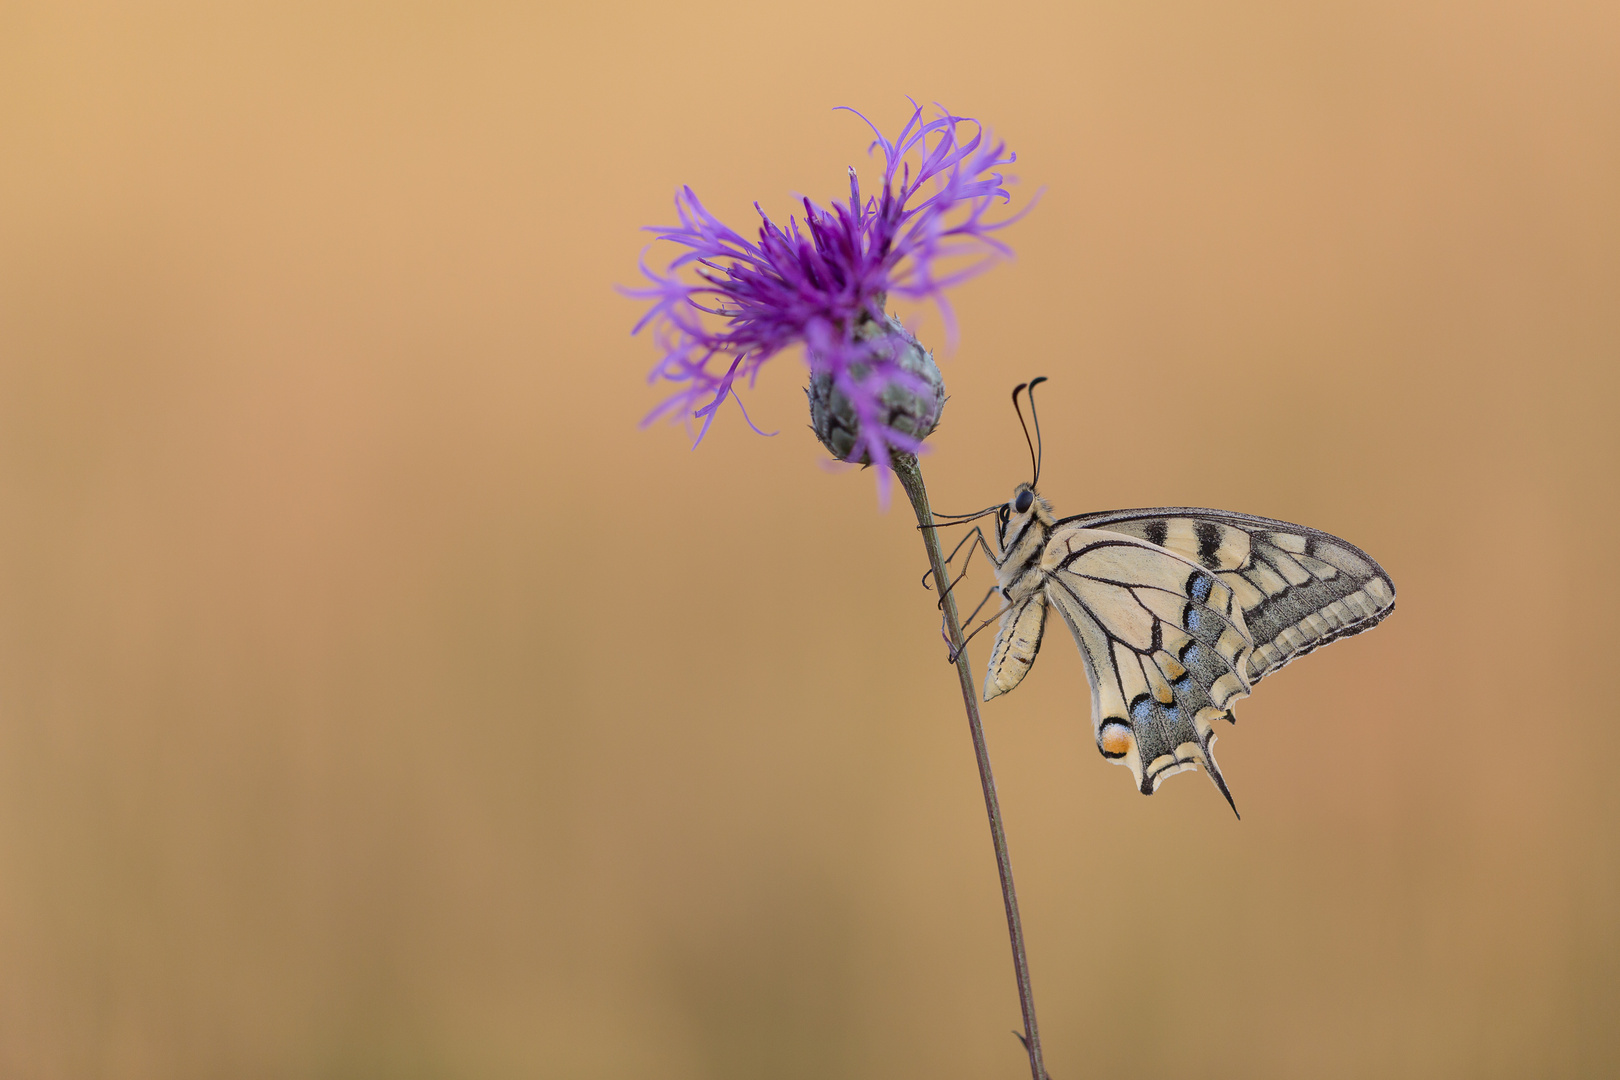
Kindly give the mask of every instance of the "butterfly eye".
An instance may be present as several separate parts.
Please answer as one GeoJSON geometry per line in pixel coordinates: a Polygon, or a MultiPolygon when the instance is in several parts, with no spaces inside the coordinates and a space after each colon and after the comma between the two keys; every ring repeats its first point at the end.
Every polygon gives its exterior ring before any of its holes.
{"type": "Polygon", "coordinates": [[[1027,489],[1020,492],[1017,497],[1015,503],[1015,507],[1016,512],[1021,514],[1028,511],[1033,501],[1033,493],[1027,489]]]}

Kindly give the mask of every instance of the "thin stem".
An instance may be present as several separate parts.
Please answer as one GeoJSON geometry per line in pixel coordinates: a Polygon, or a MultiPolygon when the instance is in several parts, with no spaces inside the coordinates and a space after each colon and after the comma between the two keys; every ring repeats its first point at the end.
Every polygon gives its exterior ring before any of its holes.
{"type": "Polygon", "coordinates": [[[942,551],[917,460],[913,454],[894,454],[893,468],[912,503],[928,554],[936,589],[940,594],[950,646],[957,654],[956,666],[966,709],[988,815],[1006,913],[1024,1028],[1024,1041],[1029,1056],[1033,1080],[1048,1080],[1040,1045],[1027,957],[1007,844],[979,708],[971,665],[964,644],[954,597],[950,591],[942,551]]]}

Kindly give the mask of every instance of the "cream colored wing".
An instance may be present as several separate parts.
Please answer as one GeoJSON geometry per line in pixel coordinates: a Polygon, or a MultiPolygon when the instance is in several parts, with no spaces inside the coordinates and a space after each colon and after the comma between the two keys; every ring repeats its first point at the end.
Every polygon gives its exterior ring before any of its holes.
{"type": "Polygon", "coordinates": [[[1042,560],[1045,595],[1069,626],[1085,661],[1093,695],[1093,721],[1098,750],[1107,758],[1129,767],[1141,792],[1151,795],[1166,777],[1202,764],[1230,803],[1232,798],[1213,758],[1214,720],[1225,716],[1230,704],[1250,691],[1249,665],[1255,645],[1232,587],[1185,555],[1131,535],[1060,522],[1052,533],[1042,560]]]}
{"type": "Polygon", "coordinates": [[[1256,645],[1244,671],[1251,685],[1296,658],[1337,639],[1370,629],[1394,610],[1395,590],[1392,580],[1374,560],[1352,544],[1330,534],[1278,520],[1225,511],[1191,508],[1157,508],[1084,515],[1058,523],[1083,528],[1104,529],[1147,540],[1199,563],[1232,589],[1256,645]]]}
{"type": "Polygon", "coordinates": [[[1009,606],[1002,616],[988,668],[983,694],[986,701],[1015,688],[1031,667],[1040,648],[1046,614],[1046,597],[1037,592],[1009,606]]]}

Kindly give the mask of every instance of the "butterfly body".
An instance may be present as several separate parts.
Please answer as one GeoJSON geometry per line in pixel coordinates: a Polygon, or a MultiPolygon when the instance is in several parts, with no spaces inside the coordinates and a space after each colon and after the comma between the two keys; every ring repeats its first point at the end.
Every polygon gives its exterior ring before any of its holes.
{"type": "Polygon", "coordinates": [[[1216,720],[1232,721],[1231,706],[1265,676],[1325,643],[1369,629],[1392,611],[1396,592],[1388,575],[1366,553],[1331,534],[1277,520],[1218,510],[1179,507],[1101,512],[1059,519],[1031,484],[1020,484],[996,514],[997,552],[985,548],[995,564],[999,590],[1005,602],[983,689],[986,701],[1014,689],[1035,662],[1050,611],[1059,614],[1079,646],[1092,690],[1092,714],[1097,747],[1104,757],[1129,768],[1141,793],[1152,794],[1169,775],[1203,766],[1229,803],[1233,800],[1212,755],[1216,720]]]}

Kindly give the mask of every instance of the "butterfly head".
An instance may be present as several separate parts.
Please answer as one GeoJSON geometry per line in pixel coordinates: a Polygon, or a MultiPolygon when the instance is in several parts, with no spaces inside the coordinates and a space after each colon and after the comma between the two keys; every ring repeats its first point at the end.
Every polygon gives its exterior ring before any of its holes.
{"type": "Polygon", "coordinates": [[[1038,523],[1039,527],[1035,531],[1042,534],[1056,522],[1050,505],[1029,483],[1020,483],[1014,490],[1012,497],[997,510],[997,531],[999,544],[1005,552],[1010,539],[1014,542],[1023,535],[1028,534],[1032,523],[1038,523]]]}

